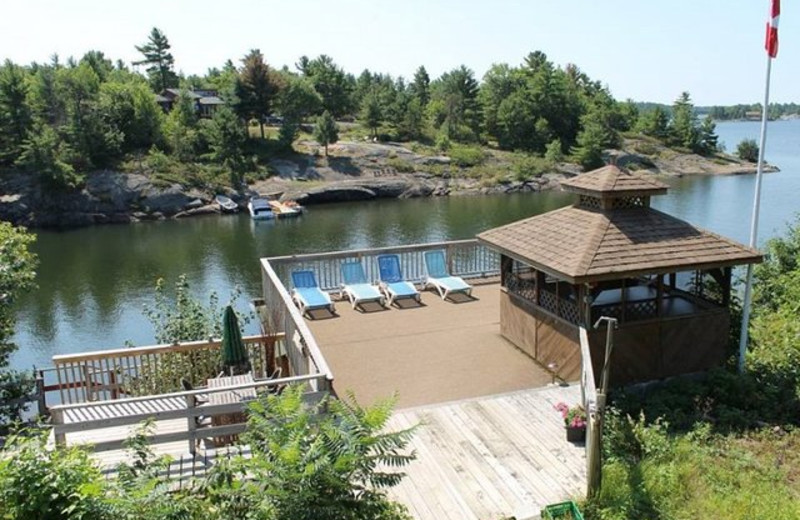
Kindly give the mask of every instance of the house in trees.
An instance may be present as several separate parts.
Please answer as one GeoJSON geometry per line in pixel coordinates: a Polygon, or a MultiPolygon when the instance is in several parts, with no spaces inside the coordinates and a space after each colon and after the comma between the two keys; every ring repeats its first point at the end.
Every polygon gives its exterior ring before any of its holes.
{"type": "Polygon", "coordinates": [[[757,251],[649,207],[651,197],[666,194],[668,186],[656,180],[609,165],[562,182],[563,189],[577,195],[573,205],[483,232],[477,239],[501,254],[501,334],[542,364],[552,366],[564,380],[579,379],[581,358],[581,336],[587,341],[595,374],[601,373],[605,353],[606,329],[593,330],[593,326],[602,315],[618,319],[610,370],[611,382],[617,385],[703,371],[723,363],[728,355],[732,267],[760,262],[763,256],[757,251]]]}
{"type": "MultiPolygon", "coordinates": [[[[184,91],[194,103],[195,109],[199,117],[206,118],[211,118],[218,107],[227,103],[218,96],[217,90],[192,89],[184,91]]],[[[164,90],[156,96],[156,100],[165,112],[171,111],[176,101],[181,94],[182,90],[175,88],[169,88],[164,90]]]]}

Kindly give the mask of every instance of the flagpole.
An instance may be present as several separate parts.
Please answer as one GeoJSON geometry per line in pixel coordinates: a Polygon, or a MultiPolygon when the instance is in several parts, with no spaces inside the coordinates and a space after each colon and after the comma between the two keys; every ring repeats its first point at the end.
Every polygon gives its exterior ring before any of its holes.
{"type": "MultiPolygon", "coordinates": [[[[771,69],[772,57],[767,53],[767,62],[764,100],[762,115],[754,199],[749,246],[756,249],[760,206],[760,202],[767,128],[771,69]]],[[[739,348],[738,369],[739,373],[743,373],[745,366],[745,357],[747,348],[749,323],[752,293],[753,263],[747,265],[747,271],[739,348]]]]}

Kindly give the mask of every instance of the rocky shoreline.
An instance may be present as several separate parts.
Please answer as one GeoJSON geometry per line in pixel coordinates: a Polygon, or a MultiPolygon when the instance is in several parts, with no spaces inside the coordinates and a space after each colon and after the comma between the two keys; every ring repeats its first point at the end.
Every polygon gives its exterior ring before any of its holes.
{"type": "MultiPolygon", "coordinates": [[[[551,172],[527,181],[512,181],[487,184],[469,176],[467,169],[451,166],[449,157],[420,155],[399,144],[385,143],[344,143],[331,146],[331,157],[322,160],[315,153],[299,154],[291,159],[277,159],[270,165],[275,174],[263,181],[259,181],[238,192],[225,193],[243,208],[251,195],[264,194],[294,200],[304,205],[377,199],[469,195],[544,191],[558,188],[558,181],[580,173],[580,169],[574,164],[560,164],[551,172]],[[437,168],[436,174],[430,173],[431,165],[437,168]]],[[[69,193],[54,193],[31,181],[31,176],[12,172],[0,176],[0,219],[29,227],[65,229],[90,225],[130,223],[151,220],[173,219],[219,213],[220,209],[214,201],[215,193],[178,184],[156,183],[144,174],[98,171],[88,175],[83,190],[69,193]]],[[[645,156],[635,151],[636,142],[630,141],[620,150],[608,152],[616,163],[639,171],[663,175],[726,174],[754,173],[757,166],[727,156],[718,156],[712,159],[660,149],[655,156],[645,156]]],[[[493,165],[501,171],[506,165],[499,163],[493,165]]]]}

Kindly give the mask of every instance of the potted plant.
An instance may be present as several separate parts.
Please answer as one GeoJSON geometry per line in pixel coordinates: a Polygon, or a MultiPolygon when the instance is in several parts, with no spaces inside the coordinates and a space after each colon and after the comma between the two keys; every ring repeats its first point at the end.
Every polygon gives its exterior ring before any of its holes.
{"type": "Polygon", "coordinates": [[[562,402],[555,406],[556,410],[560,412],[564,420],[566,431],[567,440],[570,442],[584,442],[586,433],[586,421],[587,417],[584,408],[580,405],[576,405],[571,407],[562,402]]]}

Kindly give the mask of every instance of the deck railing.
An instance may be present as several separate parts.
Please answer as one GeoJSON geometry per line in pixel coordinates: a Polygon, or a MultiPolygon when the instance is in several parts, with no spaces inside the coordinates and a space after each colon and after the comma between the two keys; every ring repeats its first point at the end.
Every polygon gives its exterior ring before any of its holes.
{"type": "Polygon", "coordinates": [[[596,490],[596,486],[599,485],[600,451],[602,440],[602,423],[598,413],[598,399],[597,388],[594,374],[587,330],[583,327],[579,327],[579,340],[581,352],[581,374],[580,378],[582,399],[582,404],[587,416],[585,445],[587,468],[587,496],[592,495],[596,490]]]}
{"type": "Polygon", "coordinates": [[[399,256],[403,277],[407,280],[419,283],[427,278],[423,252],[433,250],[444,250],[449,272],[453,275],[468,279],[472,279],[499,275],[500,271],[499,254],[482,245],[476,239],[379,248],[276,257],[267,259],[284,287],[291,287],[290,275],[293,270],[309,269],[315,272],[320,288],[327,291],[334,291],[340,288],[342,281],[339,265],[346,260],[360,260],[368,280],[376,283],[379,279],[377,257],[386,254],[395,254],[399,256]]]}
{"type": "Polygon", "coordinates": [[[322,376],[311,381],[311,386],[314,391],[332,391],[333,375],[312,334],[299,311],[292,301],[291,296],[273,268],[269,259],[261,259],[262,271],[263,305],[257,305],[260,321],[265,332],[279,331],[283,338],[276,346],[276,354],[278,358],[285,356],[290,366],[290,373],[295,376],[314,375],[322,376]]]}
{"type": "MultiPolygon", "coordinates": [[[[61,404],[65,404],[112,400],[137,396],[160,394],[182,390],[181,379],[185,379],[195,386],[203,386],[208,378],[213,377],[219,372],[221,364],[221,340],[211,340],[97,351],[53,356],[56,386],[61,404]]],[[[246,336],[243,340],[255,379],[265,379],[272,375],[272,364],[268,354],[275,345],[283,341],[283,334],[277,333],[270,335],[246,336]]]]}
{"type": "MultiPolygon", "coordinates": [[[[242,414],[248,406],[248,399],[222,404],[198,404],[197,396],[208,396],[212,394],[252,390],[256,393],[278,393],[283,386],[301,384],[310,387],[303,397],[306,402],[317,403],[328,394],[323,391],[313,391],[313,387],[324,386],[314,382],[326,378],[322,374],[262,380],[243,384],[135,397],[130,397],[109,401],[85,402],[55,405],[50,408],[55,443],[62,446],[67,444],[67,434],[120,426],[137,425],[148,419],[161,421],[186,419],[187,428],[148,434],[148,443],[155,444],[188,440],[189,452],[194,453],[199,439],[224,438],[242,433],[246,428],[246,423],[242,421],[218,425],[197,425],[197,419],[202,417],[229,416],[233,414],[242,414]]],[[[97,452],[125,448],[126,438],[110,435],[101,439],[95,439],[91,444],[91,449],[97,452]]],[[[82,442],[81,437],[77,437],[76,443],[82,442]]]]}

